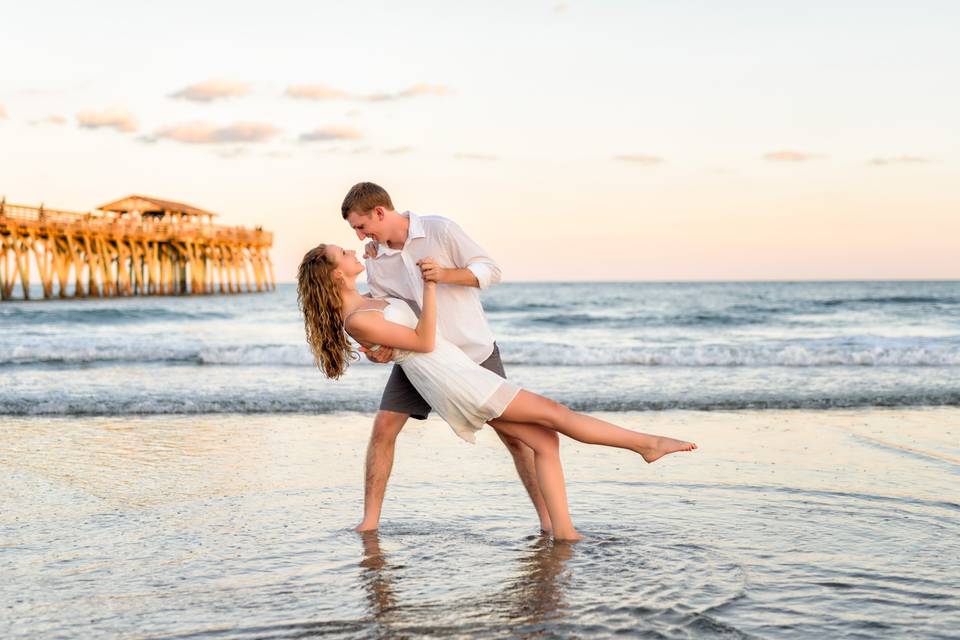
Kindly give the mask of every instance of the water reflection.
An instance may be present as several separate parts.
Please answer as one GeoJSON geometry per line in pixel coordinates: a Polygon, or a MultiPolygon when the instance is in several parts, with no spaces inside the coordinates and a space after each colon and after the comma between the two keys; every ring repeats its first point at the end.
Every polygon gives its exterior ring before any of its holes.
{"type": "Polygon", "coordinates": [[[566,562],[573,556],[573,545],[565,542],[555,542],[547,536],[539,536],[534,542],[529,552],[520,558],[520,570],[515,580],[505,588],[500,597],[502,604],[508,606],[509,619],[535,625],[547,621],[554,621],[562,617],[566,605],[564,601],[564,590],[570,581],[570,574],[565,569],[566,562]]]}
{"type": "Polygon", "coordinates": [[[392,571],[381,548],[378,531],[368,531],[360,533],[363,546],[363,557],[360,563],[362,569],[361,580],[365,591],[372,616],[377,622],[385,623],[388,615],[396,606],[396,599],[392,583],[392,571]]]}
{"type": "MultiPolygon", "coordinates": [[[[529,548],[517,556],[517,571],[499,591],[485,598],[478,598],[469,608],[484,612],[487,619],[479,621],[481,625],[493,623],[525,626],[524,630],[516,629],[519,637],[537,636],[543,629],[543,623],[553,623],[564,617],[567,606],[564,599],[564,591],[570,581],[570,573],[565,566],[575,550],[570,543],[554,542],[548,535],[535,538],[529,548]]],[[[394,584],[403,577],[397,572],[402,566],[393,566],[382,548],[378,531],[360,533],[363,550],[361,580],[372,620],[387,629],[400,623],[406,613],[421,620],[425,614],[423,602],[407,603],[399,601],[394,584]]]]}

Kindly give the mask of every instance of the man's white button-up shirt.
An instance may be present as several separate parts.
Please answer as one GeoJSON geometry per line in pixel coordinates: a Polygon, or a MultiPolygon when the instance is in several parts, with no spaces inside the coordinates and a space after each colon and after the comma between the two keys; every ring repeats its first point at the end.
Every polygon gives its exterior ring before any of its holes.
{"type": "MultiPolygon", "coordinates": [[[[368,285],[373,296],[401,298],[416,305],[415,310],[418,314],[422,304],[423,282],[418,261],[431,256],[443,268],[467,268],[475,274],[481,289],[500,281],[501,272],[494,260],[453,221],[439,216],[418,216],[411,212],[399,214],[409,218],[408,237],[402,249],[391,249],[384,243],[380,243],[378,256],[365,260],[368,285]]],[[[483,312],[478,289],[474,287],[440,284],[437,288],[438,328],[440,335],[459,347],[476,362],[483,362],[493,353],[494,337],[483,312]]]]}

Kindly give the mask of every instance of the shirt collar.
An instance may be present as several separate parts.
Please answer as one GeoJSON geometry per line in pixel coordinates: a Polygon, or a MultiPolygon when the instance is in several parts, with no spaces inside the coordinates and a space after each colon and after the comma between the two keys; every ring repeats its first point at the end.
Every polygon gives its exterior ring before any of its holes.
{"type": "MultiPolygon", "coordinates": [[[[426,234],[421,218],[417,215],[410,211],[408,211],[398,214],[409,219],[408,233],[407,240],[403,247],[406,248],[411,240],[419,238],[424,238],[426,234]]],[[[403,250],[401,249],[393,249],[387,246],[387,243],[382,243],[378,245],[378,258],[385,255],[393,255],[403,250]]]]}

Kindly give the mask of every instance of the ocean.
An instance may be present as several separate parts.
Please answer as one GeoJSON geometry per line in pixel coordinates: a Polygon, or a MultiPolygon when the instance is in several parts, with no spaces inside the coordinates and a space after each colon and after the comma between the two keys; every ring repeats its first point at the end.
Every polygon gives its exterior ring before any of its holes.
{"type": "MultiPolygon", "coordinates": [[[[524,386],[585,411],[634,411],[675,409],[820,408],[960,405],[960,282],[834,282],[677,284],[603,283],[502,284],[483,292],[483,302],[510,377],[524,386]]],[[[359,360],[341,381],[328,381],[312,368],[292,284],[281,284],[274,292],[236,296],[127,298],[3,303],[0,307],[0,413],[7,415],[125,415],[235,413],[320,413],[375,410],[389,368],[359,360]]]]}
{"type": "Polygon", "coordinates": [[[633,453],[561,440],[572,517],[584,541],[558,545],[542,534],[506,450],[489,428],[479,432],[476,446],[460,441],[438,418],[410,422],[400,435],[379,531],[352,532],[362,513],[364,457],[373,413],[390,368],[359,360],[340,381],[327,381],[311,364],[292,284],[259,295],[0,302],[0,637],[7,638],[677,638],[957,638],[960,613],[960,282],[828,282],[819,283],[506,283],[482,293],[509,377],[535,391],[629,428],[696,441],[698,451],[670,455],[649,466],[633,453]]]}

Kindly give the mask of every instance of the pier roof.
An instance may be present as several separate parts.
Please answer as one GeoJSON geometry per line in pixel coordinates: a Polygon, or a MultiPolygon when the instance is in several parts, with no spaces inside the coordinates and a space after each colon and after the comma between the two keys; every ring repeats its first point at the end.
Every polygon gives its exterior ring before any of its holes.
{"type": "Polygon", "coordinates": [[[175,215],[205,217],[212,219],[217,214],[200,209],[189,204],[147,196],[133,194],[121,199],[107,203],[97,208],[101,210],[123,214],[133,212],[144,214],[175,215]]]}

